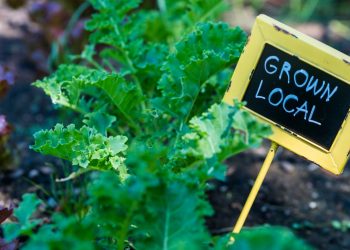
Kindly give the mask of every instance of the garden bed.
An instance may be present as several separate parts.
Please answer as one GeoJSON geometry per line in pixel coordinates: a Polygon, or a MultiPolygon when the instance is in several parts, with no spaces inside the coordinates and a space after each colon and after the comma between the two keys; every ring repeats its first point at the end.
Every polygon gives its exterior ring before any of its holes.
{"type": "MultiPolygon", "coordinates": [[[[339,223],[349,220],[350,200],[350,169],[346,168],[345,173],[337,177],[323,171],[315,165],[296,156],[280,148],[280,152],[274,162],[248,218],[246,226],[254,226],[267,223],[273,225],[282,225],[290,228],[317,249],[331,250],[350,249],[350,240],[347,232],[340,230],[339,223]]],[[[0,113],[5,114],[15,129],[9,142],[14,153],[14,169],[4,171],[0,170],[0,202],[7,205],[13,202],[17,204],[22,194],[29,192],[39,192],[45,197],[43,190],[50,189],[52,182],[51,175],[57,171],[48,164],[54,162],[52,158],[44,157],[28,149],[33,142],[32,135],[34,131],[45,128],[50,128],[58,120],[57,113],[53,108],[50,101],[41,90],[35,88],[30,85],[41,74],[32,61],[22,55],[28,49],[25,41],[28,33],[23,33],[20,28],[29,24],[21,23],[12,29],[18,29],[18,33],[7,35],[0,31],[0,64],[5,64],[15,69],[16,83],[5,99],[0,102],[0,113]]],[[[267,144],[260,148],[242,153],[228,160],[227,180],[225,182],[213,181],[214,189],[208,192],[209,199],[215,210],[214,216],[206,220],[212,234],[220,234],[229,232],[236,219],[253,183],[255,177],[266,154],[267,144]]],[[[6,22],[10,21],[0,16],[0,22],[6,22]]]]}

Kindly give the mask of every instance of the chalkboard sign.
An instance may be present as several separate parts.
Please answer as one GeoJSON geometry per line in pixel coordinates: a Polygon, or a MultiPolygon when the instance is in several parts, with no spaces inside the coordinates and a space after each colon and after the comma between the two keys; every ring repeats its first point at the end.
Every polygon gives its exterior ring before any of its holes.
{"type": "Polygon", "coordinates": [[[304,137],[326,149],[330,149],[339,130],[348,112],[350,103],[350,85],[331,75],[267,43],[262,52],[256,67],[253,72],[247,89],[244,95],[243,100],[247,102],[247,107],[252,110],[275,123],[296,134],[304,137]]]}
{"type": "Polygon", "coordinates": [[[227,91],[223,100],[230,105],[237,101],[245,101],[247,106],[243,107],[258,119],[269,124],[273,132],[268,138],[275,143],[318,164],[323,168],[335,174],[341,174],[350,156],[350,118],[348,114],[350,106],[350,57],[284,24],[264,15],[259,15],[256,19],[249,39],[236,66],[227,91]]]}

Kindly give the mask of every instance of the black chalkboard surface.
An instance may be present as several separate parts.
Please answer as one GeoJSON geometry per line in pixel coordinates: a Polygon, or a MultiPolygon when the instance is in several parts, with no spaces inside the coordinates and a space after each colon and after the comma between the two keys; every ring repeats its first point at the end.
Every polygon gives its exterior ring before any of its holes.
{"type": "Polygon", "coordinates": [[[301,60],[297,57],[291,55],[271,45],[266,43],[256,67],[252,73],[248,87],[244,95],[243,100],[247,102],[247,107],[253,111],[294,133],[307,139],[327,150],[330,149],[343,122],[349,110],[350,100],[350,86],[341,80],[301,60]]]}

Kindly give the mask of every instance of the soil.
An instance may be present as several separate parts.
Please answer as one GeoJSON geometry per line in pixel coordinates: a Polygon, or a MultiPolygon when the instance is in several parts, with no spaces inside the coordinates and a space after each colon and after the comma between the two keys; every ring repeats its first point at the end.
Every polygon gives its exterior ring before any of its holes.
{"type": "MultiPolygon", "coordinates": [[[[274,161],[246,222],[245,226],[255,226],[264,224],[281,225],[291,228],[298,235],[317,249],[326,250],[343,250],[350,249],[350,233],[335,229],[332,225],[333,220],[350,220],[350,165],[341,176],[335,176],[323,171],[317,166],[283,149],[279,149],[279,153],[274,161]]],[[[26,41],[27,37],[20,32],[22,25],[30,25],[23,11],[11,11],[0,4],[0,64],[4,64],[14,69],[17,77],[15,85],[4,100],[0,100],[0,114],[5,114],[14,128],[10,143],[14,158],[12,170],[2,170],[0,165],[0,203],[8,204],[12,202],[17,203],[23,193],[37,191],[50,185],[50,176],[54,173],[54,169],[47,162],[55,163],[52,159],[44,157],[30,150],[29,146],[32,142],[32,134],[40,128],[49,128],[59,119],[48,98],[39,90],[29,84],[38,78],[37,68],[24,52],[28,49],[26,41]],[[7,25],[12,20],[16,20],[17,24],[7,25]]],[[[241,153],[227,162],[228,167],[227,178],[225,182],[214,181],[215,188],[209,192],[209,198],[215,210],[215,215],[208,219],[208,225],[212,233],[221,234],[230,231],[237,218],[266,154],[268,147],[268,143],[260,148],[241,153]]]]}
{"type": "MultiPolygon", "coordinates": [[[[11,202],[16,204],[24,192],[35,192],[43,186],[47,186],[50,181],[49,175],[53,172],[52,168],[46,164],[48,158],[40,155],[29,149],[29,145],[33,143],[33,133],[42,127],[47,128],[51,127],[54,123],[55,115],[55,111],[49,99],[41,90],[37,89],[30,84],[43,75],[39,72],[36,66],[30,58],[26,41],[28,32],[28,28],[31,24],[28,18],[23,10],[12,10],[7,8],[0,3],[0,64],[9,68],[15,75],[15,83],[10,89],[9,93],[2,99],[0,99],[0,114],[4,114],[11,125],[13,130],[8,145],[12,154],[11,159],[7,162],[2,162],[0,166],[0,205],[7,205],[11,202]]],[[[32,33],[34,37],[36,33],[32,33]]]]}
{"type": "MultiPolygon", "coordinates": [[[[335,176],[322,170],[316,165],[305,160],[280,147],[279,152],[272,165],[248,217],[245,226],[256,226],[265,224],[276,225],[281,225],[291,228],[298,235],[317,249],[328,250],[350,250],[350,234],[336,229],[332,226],[332,221],[336,220],[341,221],[350,219],[350,175],[349,166],[341,176],[335,176]]],[[[249,193],[269,147],[265,146],[257,150],[248,151],[236,156],[228,161],[228,174],[226,182],[215,182],[215,189],[209,193],[210,200],[215,209],[215,215],[207,221],[213,233],[219,234],[230,231],[236,220],[249,193]]]]}

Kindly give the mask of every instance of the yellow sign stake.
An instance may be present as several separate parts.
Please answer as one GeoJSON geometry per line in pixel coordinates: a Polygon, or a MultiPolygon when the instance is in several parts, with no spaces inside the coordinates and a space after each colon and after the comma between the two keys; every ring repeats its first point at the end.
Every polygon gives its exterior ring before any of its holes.
{"type": "Polygon", "coordinates": [[[268,171],[276,153],[279,146],[279,145],[274,142],[272,142],[268,153],[255,181],[255,182],[248,197],[239,217],[237,222],[233,230],[233,233],[239,233],[241,230],[255,199],[268,171]]]}
{"type": "MultiPolygon", "coordinates": [[[[272,128],[273,133],[268,137],[273,142],[234,228],[233,233],[240,233],[246,219],[275,155],[279,145],[314,162],[330,172],[338,175],[342,173],[347,162],[350,157],[350,73],[350,57],[284,24],[264,15],[258,15],[249,39],[238,62],[223,101],[231,105],[237,100],[247,102],[245,109],[262,121],[267,122],[272,128]]],[[[230,243],[235,240],[231,236],[230,243]]]]}

